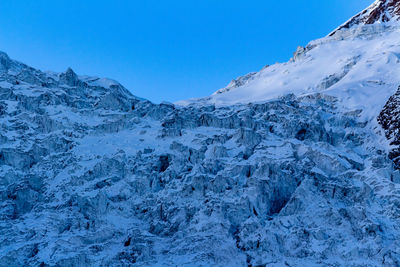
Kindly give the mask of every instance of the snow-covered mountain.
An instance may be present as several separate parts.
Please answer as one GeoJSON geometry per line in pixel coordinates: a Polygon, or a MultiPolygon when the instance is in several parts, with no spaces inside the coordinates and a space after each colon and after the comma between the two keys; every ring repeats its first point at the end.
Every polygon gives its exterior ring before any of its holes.
{"type": "Polygon", "coordinates": [[[398,21],[400,17],[400,2],[396,0],[376,0],[372,5],[358,14],[342,25],[337,29],[330,34],[330,36],[334,35],[338,31],[344,29],[348,29],[354,26],[365,25],[369,25],[379,23],[385,23],[398,21]]]}
{"type": "Polygon", "coordinates": [[[299,47],[289,62],[264,67],[261,71],[248,74],[233,81],[225,88],[217,91],[214,95],[205,98],[182,101],[178,103],[184,105],[192,103],[207,102],[219,105],[228,105],[236,103],[256,103],[278,98],[286,94],[306,95],[312,93],[323,93],[338,97],[345,108],[352,109],[362,109],[364,114],[370,119],[374,119],[389,97],[395,93],[400,82],[400,69],[398,65],[400,61],[400,28],[399,15],[400,1],[394,0],[377,0],[368,8],[345,23],[326,37],[312,41],[305,47],[299,47]]]}
{"type": "Polygon", "coordinates": [[[299,48],[290,62],[270,66],[232,81],[227,87],[206,98],[183,101],[175,105],[167,103],[155,104],[134,96],[116,81],[77,75],[71,68],[63,73],[43,72],[11,59],[4,53],[0,53],[0,266],[400,266],[400,149],[399,116],[400,90],[400,23],[398,19],[400,1],[381,0],[345,23],[326,37],[299,48]]]}

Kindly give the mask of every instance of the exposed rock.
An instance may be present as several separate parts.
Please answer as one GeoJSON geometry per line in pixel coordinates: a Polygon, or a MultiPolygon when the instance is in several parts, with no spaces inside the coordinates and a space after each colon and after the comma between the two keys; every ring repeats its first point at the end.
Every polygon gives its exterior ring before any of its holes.
{"type": "Polygon", "coordinates": [[[347,29],[356,25],[369,24],[388,22],[391,20],[399,20],[400,16],[400,0],[376,0],[370,7],[364,10],[339,27],[329,35],[334,35],[338,31],[343,29],[347,29]]]}
{"type": "Polygon", "coordinates": [[[383,109],[379,115],[377,119],[380,124],[384,130],[386,138],[390,141],[390,145],[393,146],[389,154],[390,159],[392,159],[394,163],[396,168],[400,169],[400,130],[400,86],[395,94],[389,98],[383,109]]]}

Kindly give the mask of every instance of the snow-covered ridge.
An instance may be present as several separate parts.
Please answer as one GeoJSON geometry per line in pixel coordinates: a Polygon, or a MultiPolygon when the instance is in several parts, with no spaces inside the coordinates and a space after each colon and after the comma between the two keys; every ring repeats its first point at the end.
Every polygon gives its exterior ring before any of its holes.
{"type": "Polygon", "coordinates": [[[168,103],[155,104],[134,96],[116,81],[78,75],[71,68],[62,73],[43,72],[11,59],[4,53],[0,53],[0,266],[380,266],[398,266],[400,261],[400,172],[389,158],[399,163],[400,150],[390,145],[399,145],[398,120],[399,87],[400,29],[396,24],[383,22],[344,28],[327,37],[310,42],[306,47],[299,47],[289,62],[271,66],[232,81],[228,87],[209,97],[179,105],[168,103]]]}
{"type": "MultiPolygon", "coordinates": [[[[399,260],[400,236],[399,229],[400,173],[393,169],[383,135],[376,135],[376,125],[360,116],[360,110],[343,109],[338,98],[321,94],[309,94],[300,98],[292,94],[277,99],[255,104],[216,105],[204,102],[182,107],[167,103],[157,105],[133,96],[115,82],[93,85],[98,79],[77,75],[70,69],[61,74],[44,73],[12,60],[4,55],[4,67],[0,74],[0,266],[111,266],[130,265],[143,266],[156,265],[207,266],[280,265],[283,261],[290,265],[345,265],[375,266],[383,263],[390,267],[399,260]]],[[[358,58],[346,62],[349,69],[358,58]]],[[[302,59],[304,51],[299,51],[296,61],[302,59]]]]}
{"type": "Polygon", "coordinates": [[[292,93],[298,96],[317,93],[323,93],[338,97],[344,108],[363,110],[363,116],[372,120],[377,116],[388,98],[393,95],[400,83],[400,28],[398,23],[376,23],[369,25],[357,25],[348,29],[344,28],[335,32],[335,34],[310,42],[305,48],[299,48],[289,62],[276,64],[267,67],[258,72],[239,78],[236,82],[208,97],[204,98],[177,102],[181,105],[195,104],[200,102],[205,103],[213,103],[217,105],[230,105],[236,103],[252,103],[266,101],[278,98],[288,93],[292,93]]]}
{"type": "Polygon", "coordinates": [[[35,69],[20,62],[10,59],[6,53],[0,51],[0,75],[4,88],[12,88],[16,90],[20,90],[35,91],[34,88],[40,91],[40,88],[63,88],[68,91],[75,87],[79,89],[81,94],[93,95],[106,94],[118,95],[124,98],[134,98],[130,92],[120,84],[114,80],[103,78],[84,76],[78,76],[70,67],[64,73],[49,72],[45,72],[35,69]]]}
{"type": "Polygon", "coordinates": [[[338,31],[343,29],[347,29],[351,28],[355,26],[360,26],[366,24],[385,23],[392,22],[396,23],[400,17],[400,0],[376,0],[373,4],[366,9],[361,12],[353,17],[345,23],[332,32],[330,35],[334,35],[338,31]]]}
{"type": "Polygon", "coordinates": [[[94,105],[102,98],[102,94],[90,96],[82,95],[87,85],[76,81],[70,70],[61,79],[72,77],[68,85],[57,88],[36,86],[20,91],[18,86],[0,89],[0,266],[38,265],[51,266],[150,266],[229,266],[262,265],[285,262],[290,265],[336,265],[351,264],[365,266],[397,262],[400,234],[395,225],[399,224],[400,174],[394,170],[370,123],[360,118],[360,111],[346,112],[337,107],[337,98],[319,94],[300,97],[289,95],[277,100],[256,104],[219,107],[211,104],[179,107],[166,103],[156,105],[144,100],[128,99],[130,107],[123,101],[94,105]],[[62,93],[68,89],[68,96],[62,93]]]}

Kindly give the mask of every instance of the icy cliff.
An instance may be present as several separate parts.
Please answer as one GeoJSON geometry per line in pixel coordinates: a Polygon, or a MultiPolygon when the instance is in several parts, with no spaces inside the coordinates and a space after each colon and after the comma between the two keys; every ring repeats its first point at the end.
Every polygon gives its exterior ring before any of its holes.
{"type": "Polygon", "coordinates": [[[271,66],[232,81],[229,86],[206,98],[184,101],[176,105],[166,103],[156,104],[134,96],[116,81],[102,78],[79,76],[71,68],[63,73],[42,72],[11,59],[4,53],[0,53],[0,266],[400,266],[400,173],[397,169],[400,139],[398,131],[400,93],[396,91],[400,83],[400,28],[396,23],[397,1],[376,1],[364,14],[372,14],[377,6],[385,6],[391,19],[380,19],[369,23],[364,18],[340,28],[331,35],[298,49],[290,62],[271,66]]]}

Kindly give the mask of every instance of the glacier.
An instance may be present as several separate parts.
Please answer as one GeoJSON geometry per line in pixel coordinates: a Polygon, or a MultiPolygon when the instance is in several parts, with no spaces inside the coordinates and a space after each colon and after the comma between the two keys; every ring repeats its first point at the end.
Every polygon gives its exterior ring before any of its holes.
{"type": "Polygon", "coordinates": [[[289,62],[272,65],[234,80],[226,87],[207,97],[171,103],[156,104],[135,96],[115,80],[78,75],[70,68],[63,73],[43,72],[9,58],[5,52],[0,54],[0,266],[400,266],[400,260],[400,141],[398,130],[400,94],[400,26],[397,14],[400,1],[379,0],[326,37],[299,48],[289,62]]]}

